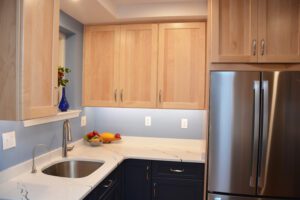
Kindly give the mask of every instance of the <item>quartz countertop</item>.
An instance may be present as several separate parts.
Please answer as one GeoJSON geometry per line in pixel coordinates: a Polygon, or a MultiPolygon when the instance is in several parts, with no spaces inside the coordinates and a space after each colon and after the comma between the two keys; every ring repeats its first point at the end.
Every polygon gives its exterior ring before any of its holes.
{"type": "Polygon", "coordinates": [[[125,159],[140,159],[183,162],[205,163],[206,151],[206,140],[180,139],[155,138],[145,137],[134,137],[124,136],[121,141],[114,142],[109,144],[104,144],[98,147],[92,147],[88,145],[82,140],[78,141],[73,151],[68,152],[68,158],[61,158],[61,149],[59,149],[39,157],[36,162],[37,170],[37,174],[31,174],[31,161],[27,161],[0,173],[0,199],[20,199],[28,192],[27,196],[31,200],[54,200],[58,199],[71,200],[82,199],[90,192],[125,159]],[[97,170],[89,176],[81,178],[65,178],[46,175],[40,171],[54,163],[64,160],[75,160],[73,159],[82,160],[101,161],[105,163],[97,170]]]}

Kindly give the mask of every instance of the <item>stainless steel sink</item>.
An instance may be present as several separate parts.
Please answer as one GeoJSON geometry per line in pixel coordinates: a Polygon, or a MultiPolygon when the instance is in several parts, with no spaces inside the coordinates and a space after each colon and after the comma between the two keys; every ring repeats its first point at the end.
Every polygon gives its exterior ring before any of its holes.
{"type": "Polygon", "coordinates": [[[80,178],[88,176],[99,168],[105,163],[101,162],[87,161],[78,160],[66,160],[68,161],[64,161],[54,164],[47,168],[41,171],[45,174],[60,177],[75,178],[80,178]]]}

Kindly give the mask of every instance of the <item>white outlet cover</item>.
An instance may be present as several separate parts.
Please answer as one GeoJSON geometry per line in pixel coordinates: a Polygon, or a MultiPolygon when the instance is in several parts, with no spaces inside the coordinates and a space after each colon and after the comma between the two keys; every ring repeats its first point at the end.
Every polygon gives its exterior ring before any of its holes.
{"type": "Polygon", "coordinates": [[[181,128],[186,129],[188,128],[188,119],[183,118],[182,120],[181,118],[181,128]]]}
{"type": "Polygon", "coordinates": [[[145,126],[151,126],[151,117],[150,116],[146,116],[145,119],[145,126]]]}
{"type": "Polygon", "coordinates": [[[82,116],[81,119],[81,127],[82,127],[86,126],[87,122],[87,117],[86,116],[82,116]]]}
{"type": "Polygon", "coordinates": [[[3,148],[3,150],[6,150],[11,148],[16,147],[16,136],[15,131],[10,131],[12,132],[7,132],[2,134],[3,148]]]}

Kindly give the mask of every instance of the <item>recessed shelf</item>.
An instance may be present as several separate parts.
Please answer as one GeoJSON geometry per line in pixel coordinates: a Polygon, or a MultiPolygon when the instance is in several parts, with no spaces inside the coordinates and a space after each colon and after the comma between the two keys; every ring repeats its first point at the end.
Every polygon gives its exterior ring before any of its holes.
{"type": "Polygon", "coordinates": [[[66,112],[60,112],[56,114],[58,115],[48,117],[40,118],[29,120],[23,121],[24,127],[28,127],[37,125],[44,124],[52,122],[60,121],[68,119],[70,119],[74,118],[79,117],[79,114],[83,111],[79,110],[70,110],[66,112]]]}

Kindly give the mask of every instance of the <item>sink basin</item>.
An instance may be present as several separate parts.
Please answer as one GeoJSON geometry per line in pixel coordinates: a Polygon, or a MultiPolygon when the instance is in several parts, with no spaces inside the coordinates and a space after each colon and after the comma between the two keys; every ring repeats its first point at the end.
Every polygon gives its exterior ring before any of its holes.
{"type": "Polygon", "coordinates": [[[66,160],[68,161],[64,161],[54,164],[47,168],[41,171],[45,174],[60,177],[75,178],[80,178],[85,177],[89,175],[101,167],[104,163],[102,162],[87,161],[77,160],[66,160]]]}

